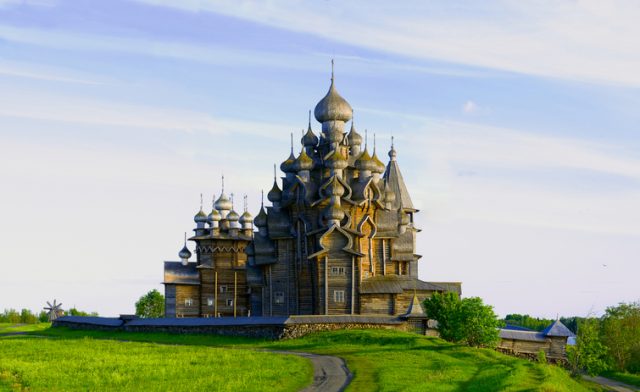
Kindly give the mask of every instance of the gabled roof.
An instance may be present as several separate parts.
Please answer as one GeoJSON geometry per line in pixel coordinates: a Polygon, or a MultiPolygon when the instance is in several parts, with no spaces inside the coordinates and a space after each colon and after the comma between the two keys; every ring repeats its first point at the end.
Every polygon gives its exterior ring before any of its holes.
{"type": "Polygon", "coordinates": [[[392,159],[387,166],[384,174],[384,178],[388,185],[395,195],[396,197],[392,204],[393,209],[401,208],[404,209],[415,210],[408,191],[398,165],[397,161],[392,159]]]}
{"type": "Polygon", "coordinates": [[[573,337],[576,335],[568,329],[563,323],[557,320],[550,325],[542,331],[542,334],[546,336],[567,337],[573,337]]]}
{"type": "Polygon", "coordinates": [[[415,293],[409,306],[406,313],[402,316],[405,317],[426,317],[426,315],[418,299],[416,294],[415,293]]]}

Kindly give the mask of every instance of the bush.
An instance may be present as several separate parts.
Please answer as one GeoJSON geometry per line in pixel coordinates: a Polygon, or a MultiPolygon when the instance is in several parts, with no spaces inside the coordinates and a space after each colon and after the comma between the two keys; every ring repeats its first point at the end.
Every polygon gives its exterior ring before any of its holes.
{"type": "Polygon", "coordinates": [[[444,294],[436,293],[424,302],[428,316],[438,321],[438,330],[442,338],[449,341],[466,344],[475,347],[494,347],[499,340],[499,333],[498,329],[501,325],[491,306],[484,304],[481,298],[475,297],[460,299],[457,294],[449,292],[444,294]]]}
{"type": "Polygon", "coordinates": [[[143,296],[136,302],[135,306],[137,315],[143,318],[154,318],[163,317],[164,313],[164,296],[155,289],[153,289],[143,296]]]}

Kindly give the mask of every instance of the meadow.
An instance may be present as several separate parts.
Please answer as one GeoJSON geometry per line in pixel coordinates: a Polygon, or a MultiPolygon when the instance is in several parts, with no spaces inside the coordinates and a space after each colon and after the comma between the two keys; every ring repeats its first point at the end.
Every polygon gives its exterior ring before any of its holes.
{"type": "Polygon", "coordinates": [[[190,390],[215,385],[214,390],[296,390],[311,382],[311,367],[302,358],[256,351],[266,349],[299,351],[335,355],[344,358],[355,377],[346,391],[600,391],[599,386],[572,378],[560,367],[532,362],[507,356],[488,349],[476,349],[452,344],[439,339],[395,331],[373,330],[336,331],[314,334],[295,340],[273,341],[205,335],[187,335],[90,331],[76,331],[58,328],[32,332],[48,338],[22,337],[0,338],[0,372],[11,371],[17,383],[25,383],[33,390],[45,390],[47,385],[62,385],[61,389],[110,389],[144,384],[146,389],[190,390]],[[47,378],[38,374],[67,367],[89,373],[83,380],[47,378]],[[20,361],[4,363],[9,351],[23,357],[20,361]],[[42,358],[35,352],[51,352],[42,358]],[[67,361],[64,367],[54,362],[60,360],[67,361]]]}

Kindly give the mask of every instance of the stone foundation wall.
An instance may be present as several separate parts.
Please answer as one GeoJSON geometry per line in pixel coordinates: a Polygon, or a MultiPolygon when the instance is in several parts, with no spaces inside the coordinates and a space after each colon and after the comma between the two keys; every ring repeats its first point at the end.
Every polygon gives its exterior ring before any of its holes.
{"type": "MultiPolygon", "coordinates": [[[[139,320],[127,320],[100,318],[90,318],[74,317],[64,317],[53,322],[53,327],[66,327],[74,329],[112,331],[143,332],[158,332],[182,334],[213,334],[227,336],[236,336],[277,340],[299,338],[311,333],[347,329],[382,329],[404,331],[414,331],[409,323],[397,319],[383,320],[372,320],[364,318],[360,320],[345,320],[341,322],[319,318],[315,320],[299,320],[292,322],[283,320],[279,322],[235,322],[231,319],[227,321],[219,319],[215,320],[209,319],[189,319],[187,324],[179,322],[183,320],[165,322],[157,319],[148,321],[139,320]]],[[[432,336],[437,336],[437,331],[428,328],[425,335],[432,336]]]]}

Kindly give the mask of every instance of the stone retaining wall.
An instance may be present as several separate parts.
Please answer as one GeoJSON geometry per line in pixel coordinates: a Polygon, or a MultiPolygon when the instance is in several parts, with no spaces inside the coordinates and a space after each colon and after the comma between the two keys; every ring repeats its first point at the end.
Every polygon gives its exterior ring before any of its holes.
{"type": "Polygon", "coordinates": [[[387,329],[405,331],[410,331],[412,327],[405,321],[397,318],[353,317],[341,319],[334,316],[324,317],[257,318],[237,319],[146,319],[83,317],[74,317],[66,316],[53,321],[53,327],[66,327],[74,329],[112,331],[150,332],[210,334],[269,339],[287,339],[298,338],[314,332],[339,330],[344,329],[387,329]]]}

